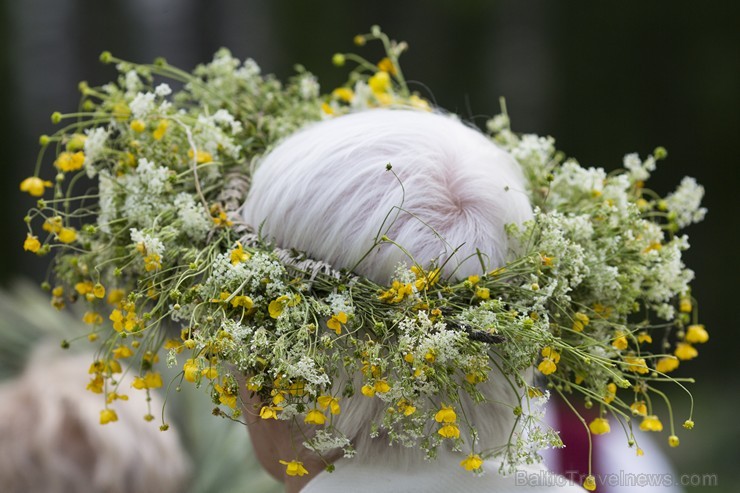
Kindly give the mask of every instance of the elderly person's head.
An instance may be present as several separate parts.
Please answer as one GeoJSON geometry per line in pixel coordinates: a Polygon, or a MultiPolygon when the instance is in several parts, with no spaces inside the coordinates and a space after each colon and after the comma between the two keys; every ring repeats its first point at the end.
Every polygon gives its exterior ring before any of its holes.
{"type": "MultiPolygon", "coordinates": [[[[444,266],[442,276],[460,279],[501,266],[511,256],[504,227],[509,223],[520,223],[533,215],[521,171],[514,159],[478,131],[446,115],[417,111],[395,110],[371,110],[316,123],[285,140],[263,159],[256,172],[243,212],[246,222],[279,247],[297,249],[338,269],[346,268],[380,283],[388,283],[399,263],[429,267],[431,262],[444,266]],[[384,235],[393,241],[377,242],[384,235]]],[[[384,412],[383,402],[358,396],[348,399],[333,423],[349,437],[357,451],[356,461],[382,461],[397,465],[423,459],[422,451],[395,446],[390,448],[381,431],[378,439],[370,438],[370,424],[384,412]]],[[[477,426],[483,448],[504,444],[513,424],[512,408],[517,404],[516,392],[505,380],[494,375],[480,388],[489,401],[476,406],[462,397],[477,426]]],[[[251,431],[264,465],[279,477],[284,474],[277,461],[282,447],[290,447],[290,428],[286,422],[262,422],[252,419],[251,431]]],[[[310,461],[310,453],[301,457],[310,461]]]]}

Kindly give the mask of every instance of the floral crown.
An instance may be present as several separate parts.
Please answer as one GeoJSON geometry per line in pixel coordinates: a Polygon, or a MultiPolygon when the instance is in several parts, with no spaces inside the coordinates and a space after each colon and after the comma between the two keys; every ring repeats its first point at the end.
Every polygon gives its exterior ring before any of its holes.
{"type": "MultiPolygon", "coordinates": [[[[657,387],[664,381],[681,387],[692,379],[670,377],[681,361],[697,357],[696,344],[708,341],[688,285],[694,275],[681,261],[688,240],[677,231],[703,218],[702,187],[685,177],[676,191],[662,198],[644,184],[667,151],[658,147],[651,156],[625,155],[624,168],[607,174],[602,168],[585,168],[555,149],[553,138],[512,132],[506,110],[486,123],[491,139],[517,159],[525,175],[534,212],[533,220],[506,228],[510,239],[521,246],[521,256],[504,267],[456,282],[441,278],[440,265],[400,267],[389,287],[290,251],[273,247],[243,224],[237,211],[246,196],[255,161],[280,140],[306,124],[369,107],[405,107],[428,112],[430,103],[408,89],[398,60],[407,45],[393,42],[377,28],[354,38],[357,45],[380,40],[388,56],[374,64],[354,54],[335,54],[335,66],[354,65],[345,84],[328,94],[321,93],[316,78],[302,67],[284,84],[261,71],[252,59],[241,63],[222,48],[211,62],[187,73],[160,59],[149,65],[128,63],[103,52],[100,61],[117,65],[118,80],[96,88],[80,83],[82,98],[78,113],[52,115],[52,123],[64,125],[55,135],[43,137],[35,174],[22,182],[20,189],[40,199],[25,219],[30,229],[23,248],[40,256],[55,250],[53,282],[43,283],[58,310],[75,300],[86,304],[87,339],[98,346],[87,389],[101,395],[101,425],[118,420],[115,409],[126,396],[119,384],[123,359],[137,375],[132,387],[146,393],[163,386],[159,362],[181,370],[168,388],[179,388],[183,380],[205,388],[217,406],[213,413],[238,420],[244,411],[238,404],[240,384],[262,397],[259,417],[319,426],[303,445],[320,454],[339,447],[350,457],[353,444],[334,423],[346,397],[360,393],[368,399],[379,399],[387,410],[373,428],[386,430],[391,441],[422,447],[430,457],[444,441],[467,454],[460,466],[481,473],[484,458],[501,456],[503,472],[538,459],[536,449],[562,445],[557,433],[542,423],[539,405],[554,391],[576,412],[575,402],[599,408],[599,417],[584,426],[585,436],[610,432],[608,413],[619,423],[629,445],[637,445],[632,426],[659,433],[663,428],[659,409],[666,408],[671,446],[679,445],[670,399],[657,387]],[[495,368],[520,394],[521,405],[511,410],[517,421],[505,446],[483,450],[460,396],[483,399],[478,387],[495,368]],[[50,151],[57,176],[47,182],[43,165],[50,151]],[[538,387],[527,370],[534,366],[544,388],[538,387]],[[54,198],[42,198],[50,187],[54,198]]],[[[281,460],[290,476],[308,473],[295,457],[281,460]]],[[[379,235],[374,246],[394,240],[379,235]]],[[[683,427],[693,428],[691,409],[683,427]]],[[[596,487],[590,473],[583,486],[596,487]]]]}

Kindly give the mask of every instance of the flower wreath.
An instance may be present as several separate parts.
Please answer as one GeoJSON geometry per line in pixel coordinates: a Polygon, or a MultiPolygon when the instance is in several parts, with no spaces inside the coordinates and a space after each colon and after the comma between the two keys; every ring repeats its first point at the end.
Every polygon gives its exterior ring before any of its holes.
{"type": "MultiPolygon", "coordinates": [[[[709,335],[698,319],[689,284],[693,276],[680,257],[689,244],[677,231],[703,218],[702,187],[685,177],[676,191],[663,199],[644,185],[666,150],[658,147],[651,156],[625,155],[623,169],[609,173],[600,168],[584,168],[555,149],[553,138],[512,133],[506,110],[486,123],[492,139],[519,162],[527,180],[535,218],[520,226],[509,226],[506,233],[521,246],[521,256],[502,268],[456,281],[440,278],[440,265],[399,267],[391,286],[381,286],[350,272],[339,272],[298,252],[274,248],[243,224],[237,211],[246,196],[256,160],[280,140],[308,123],[370,107],[390,106],[429,111],[430,103],[409,90],[397,60],[407,45],[392,41],[376,27],[354,39],[359,47],[372,40],[382,42],[388,55],[375,65],[354,54],[335,54],[334,65],[355,64],[345,85],[323,95],[315,78],[302,67],[283,85],[272,76],[263,76],[254,60],[238,61],[222,48],[211,62],[187,73],[160,59],[149,65],[128,63],[103,52],[101,62],[117,64],[118,80],[96,88],[80,83],[82,98],[78,113],[52,115],[52,123],[65,125],[52,136],[42,136],[36,172],[19,187],[36,198],[52,187],[53,199],[41,198],[25,219],[30,229],[23,248],[42,256],[57,249],[54,264],[55,283],[44,283],[56,308],[79,299],[88,307],[82,319],[91,327],[85,338],[99,345],[87,389],[102,394],[101,425],[116,421],[116,401],[127,399],[118,384],[124,358],[138,374],[132,386],[146,392],[163,386],[159,358],[181,371],[171,384],[178,389],[183,380],[206,388],[217,407],[213,413],[238,420],[243,411],[238,404],[239,375],[245,376],[247,389],[263,398],[259,416],[324,426],[303,444],[320,454],[337,447],[352,455],[352,445],[332,419],[342,411],[342,399],[357,392],[382,401],[388,410],[375,428],[387,430],[392,441],[422,446],[430,456],[447,439],[462,449],[461,428],[473,438],[461,467],[480,473],[484,457],[502,456],[502,471],[539,459],[535,450],[562,444],[556,432],[542,425],[539,404],[555,391],[575,411],[573,400],[600,407],[599,417],[587,424],[591,435],[609,432],[608,412],[621,424],[629,444],[634,445],[633,425],[639,418],[641,430],[662,431],[656,399],[666,402],[671,446],[679,445],[670,400],[657,386],[665,380],[682,388],[691,379],[668,376],[683,360],[693,359],[709,335]],[[520,394],[521,405],[512,410],[517,422],[506,446],[483,451],[475,440],[475,423],[467,422],[460,395],[482,398],[476,386],[487,379],[494,365],[520,394]],[[54,153],[55,180],[40,178],[46,152],[54,153]],[[541,391],[525,370],[535,366],[547,388],[541,391]],[[352,375],[362,377],[362,388],[353,388],[352,375]],[[173,324],[182,327],[179,337],[171,335],[173,324]]],[[[286,474],[305,475],[305,467],[295,459],[285,457],[286,474]]],[[[374,245],[394,241],[381,234],[374,245]]],[[[683,427],[693,428],[691,409],[683,427]]],[[[595,488],[591,474],[583,486],[595,488]]]]}

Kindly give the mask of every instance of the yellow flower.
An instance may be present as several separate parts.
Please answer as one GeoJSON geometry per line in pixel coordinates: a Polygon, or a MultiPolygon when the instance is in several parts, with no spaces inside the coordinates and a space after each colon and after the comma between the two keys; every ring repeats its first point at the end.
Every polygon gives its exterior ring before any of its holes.
{"type": "Polygon", "coordinates": [[[105,295],[106,291],[104,286],[100,283],[96,283],[93,288],[92,292],[93,294],[96,298],[101,299],[105,297],[105,295]]]}
{"type": "Polygon", "coordinates": [[[354,96],[353,90],[348,88],[342,87],[332,90],[332,97],[333,97],[347,103],[351,102],[354,96]]]}
{"type": "Polygon", "coordinates": [[[237,247],[230,252],[230,258],[232,265],[236,265],[242,262],[245,262],[249,260],[251,256],[249,253],[244,250],[242,244],[239,242],[236,243],[237,247]]]}
{"type": "Polygon", "coordinates": [[[389,392],[391,388],[387,381],[383,380],[377,380],[374,385],[374,388],[375,392],[380,393],[384,393],[389,392]]]}
{"type": "Polygon", "coordinates": [[[607,394],[603,399],[606,404],[610,403],[614,400],[616,396],[617,388],[615,383],[612,382],[607,385],[607,394]]]}
{"type": "Polygon", "coordinates": [[[159,121],[157,128],[153,131],[152,135],[155,140],[160,140],[163,138],[166,131],[169,125],[168,121],[165,119],[163,119],[159,121]]]}
{"type": "Polygon", "coordinates": [[[260,417],[263,419],[273,419],[277,420],[278,416],[278,412],[282,411],[284,408],[277,406],[263,406],[260,410],[260,417]]]}
{"type": "Polygon", "coordinates": [[[691,313],[693,308],[692,305],[691,299],[687,297],[685,297],[680,299],[679,308],[680,312],[685,313],[691,313]]]}
{"type": "Polygon", "coordinates": [[[104,380],[101,374],[99,373],[86,385],[86,390],[99,394],[103,392],[104,384],[104,380]]]}
{"type": "Polygon", "coordinates": [[[485,300],[490,298],[490,292],[489,288],[476,286],[475,296],[478,298],[485,300]]]}
{"type": "Polygon", "coordinates": [[[452,407],[443,405],[439,411],[435,415],[435,421],[442,423],[454,423],[456,420],[456,413],[452,407]]]}
{"type": "Polygon", "coordinates": [[[131,122],[130,127],[132,131],[139,133],[143,132],[146,128],[146,124],[141,120],[136,119],[131,122]]]}
{"type": "Polygon", "coordinates": [[[346,313],[342,311],[337,314],[333,315],[330,320],[327,321],[327,327],[332,330],[334,330],[337,335],[341,335],[342,324],[346,324],[348,320],[348,317],[346,313]]]}
{"type": "Polygon", "coordinates": [[[679,361],[676,357],[672,356],[668,356],[659,359],[656,364],[655,368],[658,372],[663,373],[667,373],[672,371],[676,369],[679,365],[679,361]]]}
{"type": "Polygon", "coordinates": [[[635,415],[642,416],[646,416],[647,414],[647,407],[645,402],[643,401],[636,401],[630,405],[630,409],[631,409],[633,414],[635,415]]]}
{"type": "Polygon", "coordinates": [[[610,432],[610,426],[608,420],[604,418],[596,418],[589,423],[589,428],[592,434],[596,435],[605,434],[610,432]]]}
{"type": "Polygon", "coordinates": [[[218,377],[218,371],[215,366],[211,365],[208,366],[201,371],[202,376],[210,380],[212,380],[218,377]]]}
{"type": "Polygon", "coordinates": [[[596,489],[596,484],[595,477],[592,475],[588,475],[583,482],[583,486],[585,490],[591,491],[595,491],[596,489]]]}
{"type": "Polygon", "coordinates": [[[43,180],[37,176],[30,176],[21,182],[21,192],[28,192],[28,194],[34,197],[40,197],[44,195],[44,191],[46,188],[50,188],[54,186],[54,184],[47,180],[43,180]]]}
{"type": "Polygon", "coordinates": [[[554,373],[557,369],[556,365],[553,361],[548,358],[544,358],[538,365],[538,369],[542,374],[547,375],[554,373]]]}
{"type": "Polygon", "coordinates": [[[118,345],[112,352],[114,358],[119,359],[123,359],[131,357],[133,354],[132,350],[128,346],[124,345],[118,345]]]}
{"type": "Polygon", "coordinates": [[[694,425],[695,424],[693,420],[687,419],[683,424],[683,426],[684,428],[689,430],[693,429],[694,425]]]}
{"type": "Polygon", "coordinates": [[[190,358],[192,359],[187,359],[183,366],[183,371],[184,379],[190,382],[196,382],[197,379],[200,373],[199,366],[196,361],[197,360],[190,358]]]}
{"type": "Polygon", "coordinates": [[[308,424],[319,425],[323,425],[326,421],[326,417],[323,412],[317,409],[313,409],[307,413],[306,418],[305,416],[304,422],[308,424]]]}
{"type": "Polygon", "coordinates": [[[283,313],[285,307],[289,301],[289,297],[287,295],[283,295],[270,302],[268,308],[269,314],[271,318],[276,319],[283,313]]]}
{"type": "Polygon", "coordinates": [[[147,389],[153,389],[162,387],[162,382],[161,375],[157,372],[148,372],[142,377],[138,376],[134,378],[131,386],[138,390],[147,389]]]}
{"type": "Polygon", "coordinates": [[[650,334],[646,331],[642,331],[638,333],[637,337],[638,343],[642,343],[646,342],[648,343],[652,343],[652,338],[650,334]]]}
{"type": "Polygon", "coordinates": [[[547,346],[548,347],[544,347],[541,351],[541,355],[545,358],[551,359],[554,363],[558,363],[560,360],[560,356],[559,352],[555,349],[551,347],[547,346]]]}
{"type": "Polygon", "coordinates": [[[628,346],[628,342],[626,337],[621,331],[617,331],[616,336],[612,342],[612,346],[620,350],[625,350],[628,346]]]}
{"type": "Polygon", "coordinates": [[[58,240],[63,243],[68,244],[74,242],[77,238],[77,234],[75,230],[76,229],[63,227],[57,235],[58,240]]]}
{"type": "Polygon", "coordinates": [[[414,355],[411,353],[409,352],[404,355],[404,360],[408,363],[413,363],[414,361],[414,355]]]}
{"type": "Polygon", "coordinates": [[[121,311],[117,309],[114,309],[109,317],[109,318],[113,323],[113,327],[117,332],[121,332],[124,328],[124,317],[121,311]]]}
{"type": "Polygon", "coordinates": [[[678,447],[680,442],[678,437],[675,435],[670,435],[668,438],[668,442],[671,447],[678,447]]]}
{"type": "Polygon", "coordinates": [[[236,409],[237,401],[237,396],[232,392],[230,388],[225,388],[218,384],[214,384],[214,388],[219,395],[219,402],[231,408],[232,409],[236,409]]]}
{"type": "Polygon", "coordinates": [[[368,79],[368,85],[375,95],[380,94],[387,92],[391,85],[391,81],[389,73],[383,70],[380,70],[368,79]]]}
{"type": "Polygon", "coordinates": [[[196,164],[200,164],[213,162],[213,158],[211,154],[206,151],[198,150],[194,153],[192,149],[189,149],[187,154],[190,159],[195,158],[196,164]]]}
{"type": "Polygon", "coordinates": [[[638,447],[636,450],[636,455],[639,456],[643,456],[644,454],[644,450],[638,447]]]}
{"type": "Polygon", "coordinates": [[[686,333],[685,337],[685,341],[689,343],[704,343],[708,341],[709,337],[708,333],[703,325],[698,324],[694,324],[689,326],[686,333]]]}
{"type": "Polygon", "coordinates": [[[23,245],[24,251],[30,251],[34,253],[38,252],[41,247],[41,243],[37,237],[28,233],[23,245]]]}
{"type": "Polygon", "coordinates": [[[319,406],[323,409],[329,408],[332,415],[336,415],[341,413],[341,408],[336,398],[330,395],[326,395],[318,397],[317,402],[319,406]]]}
{"type": "Polygon", "coordinates": [[[690,360],[698,356],[698,352],[690,343],[678,342],[674,354],[678,359],[683,360],[690,360]]]}
{"type": "Polygon", "coordinates": [[[123,299],[125,295],[125,291],[121,289],[112,289],[109,293],[108,295],[107,302],[112,305],[114,305],[119,302],[123,299]]]}
{"type": "Polygon", "coordinates": [[[653,415],[649,415],[644,417],[640,425],[640,429],[643,431],[650,431],[659,432],[663,430],[663,426],[657,416],[653,415]]]}
{"type": "Polygon", "coordinates": [[[643,374],[648,373],[649,369],[647,366],[644,358],[641,358],[632,356],[628,356],[624,358],[624,362],[627,366],[626,365],[626,370],[632,372],[643,374]]]}
{"type": "Polygon", "coordinates": [[[482,466],[483,462],[482,458],[477,454],[470,453],[464,460],[460,462],[460,466],[464,468],[467,471],[473,471],[478,469],[482,466]]]}
{"type": "Polygon", "coordinates": [[[321,108],[322,112],[328,115],[330,115],[334,114],[334,110],[332,108],[328,103],[324,102],[323,102],[321,106],[321,108]]]}
{"type": "Polygon", "coordinates": [[[98,312],[89,311],[84,314],[82,321],[86,324],[91,325],[97,325],[102,324],[103,320],[101,315],[98,312]]]}
{"type": "Polygon", "coordinates": [[[375,395],[375,391],[374,387],[366,384],[361,389],[361,393],[364,395],[368,397],[372,397],[375,395]]]}
{"type": "Polygon", "coordinates": [[[42,227],[43,230],[48,232],[57,233],[62,230],[62,218],[59,216],[54,216],[54,217],[46,219],[42,227]]]}
{"type": "Polygon", "coordinates": [[[399,409],[405,416],[409,416],[414,413],[415,413],[416,409],[417,408],[405,399],[401,399],[398,403],[397,405],[399,409]]]}
{"type": "Polygon", "coordinates": [[[574,315],[574,319],[572,329],[577,332],[582,332],[589,323],[591,319],[587,315],[581,312],[576,312],[574,315]]]}
{"type": "Polygon", "coordinates": [[[286,466],[286,474],[289,476],[301,476],[305,475],[309,473],[304,467],[302,462],[297,461],[293,461],[287,462],[280,459],[280,463],[286,466]]]}
{"type": "Polygon", "coordinates": [[[467,281],[471,283],[473,286],[477,284],[480,280],[480,276],[476,275],[472,275],[467,278],[467,281]]]}
{"type": "Polygon", "coordinates": [[[242,307],[248,310],[253,307],[253,301],[250,297],[243,295],[239,295],[241,296],[236,296],[231,300],[231,304],[233,308],[242,307]]]}
{"type": "Polygon", "coordinates": [[[62,152],[57,158],[54,163],[54,166],[58,169],[63,172],[75,171],[80,169],[84,166],[85,156],[82,150],[74,153],[68,152],[62,152]]]}
{"type": "Polygon", "coordinates": [[[385,57],[377,63],[377,67],[382,71],[388,72],[390,74],[396,76],[397,72],[396,66],[394,64],[388,57],[385,57]]]}
{"type": "Polygon", "coordinates": [[[438,434],[445,438],[459,438],[460,434],[459,428],[453,424],[447,424],[438,429],[438,434]]]}
{"type": "Polygon", "coordinates": [[[100,424],[103,425],[113,422],[117,421],[118,417],[115,411],[111,409],[103,409],[100,413],[100,424]]]}

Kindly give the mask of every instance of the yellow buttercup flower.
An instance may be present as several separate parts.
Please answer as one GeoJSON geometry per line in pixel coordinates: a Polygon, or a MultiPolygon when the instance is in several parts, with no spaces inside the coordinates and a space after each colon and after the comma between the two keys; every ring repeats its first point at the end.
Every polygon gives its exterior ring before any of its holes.
{"type": "Polygon", "coordinates": [[[648,368],[644,358],[641,358],[632,356],[628,356],[624,358],[624,362],[626,365],[626,370],[632,372],[640,374],[644,374],[649,372],[649,368],[648,368]]]}
{"type": "Polygon", "coordinates": [[[323,409],[329,408],[332,415],[336,415],[341,413],[341,408],[339,404],[338,399],[330,395],[326,395],[318,397],[317,402],[319,406],[323,409]]]}
{"type": "Polygon", "coordinates": [[[482,466],[483,462],[482,458],[477,454],[470,453],[464,460],[460,462],[460,466],[464,468],[467,471],[473,471],[478,469],[482,466]]]}
{"type": "Polygon", "coordinates": [[[384,393],[389,392],[391,388],[387,381],[383,380],[379,380],[375,382],[374,387],[375,392],[380,393],[384,393]]]}
{"type": "Polygon", "coordinates": [[[106,291],[104,286],[100,283],[96,283],[93,287],[92,292],[95,297],[99,299],[101,299],[105,297],[105,295],[106,291]]]}
{"type": "Polygon", "coordinates": [[[236,308],[241,307],[245,309],[250,310],[254,306],[253,300],[248,296],[244,295],[240,295],[234,297],[231,301],[232,307],[236,308]]]}
{"type": "Polygon", "coordinates": [[[74,153],[68,152],[62,152],[57,158],[54,163],[54,166],[61,171],[64,172],[76,171],[82,168],[84,164],[85,158],[84,152],[79,151],[74,153]]]}
{"type": "Polygon", "coordinates": [[[100,413],[100,424],[103,425],[113,422],[118,421],[118,417],[115,411],[111,409],[103,409],[100,413]]]}
{"type": "Polygon", "coordinates": [[[46,181],[34,176],[35,177],[29,177],[23,180],[20,184],[20,191],[29,193],[32,196],[37,197],[42,197],[46,188],[54,187],[52,181],[46,181]]]}
{"type": "Polygon", "coordinates": [[[368,85],[375,95],[380,94],[387,92],[391,85],[391,81],[389,73],[380,69],[379,71],[369,78],[368,85]]]}
{"type": "Polygon", "coordinates": [[[138,376],[134,378],[131,386],[138,390],[147,389],[152,389],[159,388],[163,386],[161,375],[157,372],[148,372],[142,377],[138,376]]]}
{"type": "Polygon", "coordinates": [[[574,319],[572,329],[577,332],[582,332],[586,326],[590,323],[590,318],[585,314],[581,312],[576,312],[574,315],[574,319]]]}
{"type": "Polygon", "coordinates": [[[160,140],[164,137],[165,133],[168,129],[169,123],[165,118],[159,121],[157,128],[153,131],[152,135],[155,140],[160,140]]]}
{"type": "Polygon", "coordinates": [[[326,421],[326,417],[323,412],[317,409],[312,409],[314,410],[309,411],[303,421],[308,424],[319,425],[323,425],[326,421]]]}
{"type": "Polygon", "coordinates": [[[327,327],[332,330],[338,335],[340,335],[342,330],[342,325],[347,323],[348,317],[346,313],[342,311],[337,314],[333,315],[327,322],[327,327]]]}
{"type": "Polygon", "coordinates": [[[218,384],[214,384],[214,388],[219,396],[219,402],[231,408],[232,409],[236,409],[237,402],[237,398],[236,394],[232,392],[231,387],[223,387],[218,384]]]}
{"type": "Polygon", "coordinates": [[[287,462],[288,461],[279,460],[280,464],[286,465],[286,474],[289,476],[301,476],[305,475],[309,473],[304,467],[302,462],[297,461],[293,461],[287,462]]]}
{"type": "Polygon", "coordinates": [[[456,420],[456,413],[452,407],[443,405],[439,411],[435,415],[435,421],[442,423],[454,423],[456,420]]]}
{"type": "Polygon", "coordinates": [[[698,356],[698,352],[690,343],[678,342],[674,354],[678,359],[683,360],[690,360],[698,356]]]}
{"type": "Polygon", "coordinates": [[[282,314],[290,298],[286,295],[282,295],[269,303],[268,308],[269,314],[271,318],[276,319],[282,314]]]}
{"type": "Polygon", "coordinates": [[[607,393],[603,400],[606,404],[610,404],[616,397],[617,387],[615,383],[612,382],[607,385],[607,393]]]}
{"type": "Polygon", "coordinates": [[[112,305],[119,303],[125,296],[125,291],[121,289],[112,289],[108,294],[107,302],[112,305]]]}
{"type": "Polygon", "coordinates": [[[610,432],[610,426],[608,420],[604,418],[596,418],[589,423],[589,428],[592,434],[596,435],[605,434],[610,432]]]}
{"type": "Polygon", "coordinates": [[[453,424],[447,424],[438,429],[438,434],[445,438],[459,438],[460,434],[459,428],[453,424]]]}
{"type": "Polygon", "coordinates": [[[206,378],[210,380],[215,380],[218,376],[218,371],[216,367],[212,365],[209,365],[209,366],[201,370],[201,375],[206,378]]]}
{"type": "Polygon", "coordinates": [[[667,373],[672,371],[679,367],[679,359],[673,356],[668,356],[659,359],[656,364],[655,369],[659,372],[663,373],[667,373]]]}
{"type": "Polygon", "coordinates": [[[83,319],[83,323],[90,325],[98,325],[103,323],[103,318],[98,312],[89,311],[84,314],[83,319]]]}
{"type": "Polygon", "coordinates": [[[278,413],[284,409],[278,406],[263,406],[260,410],[259,416],[263,419],[273,419],[278,420],[278,413]]]}
{"type": "Polygon", "coordinates": [[[678,436],[674,435],[670,435],[668,438],[668,442],[671,447],[678,447],[680,443],[678,436]]]}
{"type": "Polygon", "coordinates": [[[362,386],[361,391],[362,394],[368,397],[373,397],[375,394],[375,390],[373,386],[367,384],[362,386]]]}
{"type": "Polygon", "coordinates": [[[630,409],[631,409],[633,414],[635,415],[642,416],[646,416],[647,414],[647,407],[645,401],[636,401],[630,405],[630,409]]]}
{"type": "Polygon", "coordinates": [[[393,62],[387,57],[382,58],[377,64],[377,66],[380,70],[388,73],[395,76],[397,73],[397,69],[393,62]]]}
{"type": "Polygon", "coordinates": [[[250,253],[245,251],[241,243],[237,241],[236,246],[230,253],[230,258],[232,265],[236,265],[242,262],[248,261],[251,257],[250,253]]]}
{"type": "Polygon", "coordinates": [[[560,360],[560,353],[555,349],[551,347],[547,346],[541,350],[541,355],[545,358],[551,359],[554,363],[558,363],[560,360]]]}
{"type": "Polygon", "coordinates": [[[347,103],[351,102],[354,96],[354,92],[350,88],[341,87],[333,90],[332,93],[332,97],[339,100],[347,103]]]}
{"type": "Polygon", "coordinates": [[[38,252],[41,247],[41,243],[37,237],[29,233],[26,238],[24,242],[23,247],[25,251],[30,251],[34,253],[38,252]]]}
{"type": "Polygon", "coordinates": [[[400,411],[406,416],[410,416],[410,415],[415,413],[416,409],[417,408],[405,399],[401,399],[398,403],[397,405],[400,411]]]}
{"type": "Polygon", "coordinates": [[[689,343],[704,343],[708,341],[709,337],[708,333],[703,325],[698,324],[694,324],[689,326],[686,332],[685,341],[689,343]]]}
{"type": "Polygon", "coordinates": [[[688,419],[683,423],[683,427],[690,430],[693,429],[693,428],[695,424],[693,420],[688,419]]]}
{"type": "Polygon", "coordinates": [[[213,156],[209,152],[200,150],[196,150],[194,153],[192,149],[189,149],[187,155],[191,160],[195,157],[196,164],[200,164],[209,163],[213,162],[213,156]]]}
{"type": "Polygon", "coordinates": [[[86,389],[94,393],[101,394],[104,388],[104,380],[101,374],[99,373],[87,384],[86,389]]]}
{"type": "Polygon", "coordinates": [[[645,416],[640,425],[640,429],[643,431],[648,431],[659,432],[663,430],[663,426],[658,417],[654,415],[648,415],[650,416],[645,416]]]}
{"type": "Polygon", "coordinates": [[[646,331],[642,331],[637,334],[637,337],[638,343],[652,343],[652,338],[650,334],[646,331]]]}
{"type": "Polygon", "coordinates": [[[480,299],[481,299],[485,300],[490,298],[490,292],[489,288],[476,286],[475,296],[480,299]]]}
{"type": "Polygon", "coordinates": [[[557,370],[557,366],[553,361],[548,358],[544,358],[538,365],[538,370],[545,375],[548,375],[553,373],[557,370]]]}
{"type": "Polygon", "coordinates": [[[679,307],[679,311],[683,313],[691,313],[693,309],[692,302],[690,298],[686,297],[680,299],[679,307]]]}
{"type": "Polygon", "coordinates": [[[583,482],[583,486],[585,490],[591,491],[595,491],[596,489],[596,484],[595,477],[592,475],[588,475],[583,482]]]}
{"type": "Polygon", "coordinates": [[[74,228],[63,227],[57,234],[57,239],[61,242],[66,244],[73,243],[77,238],[77,234],[74,228]]]}
{"type": "Polygon", "coordinates": [[[133,351],[129,347],[125,345],[119,345],[112,351],[113,357],[117,359],[123,359],[131,357],[133,355],[133,351]]]}
{"type": "Polygon", "coordinates": [[[200,374],[200,370],[196,360],[191,358],[192,359],[187,359],[183,366],[183,371],[184,379],[190,382],[195,382],[200,374]]]}
{"type": "Polygon", "coordinates": [[[135,119],[137,120],[133,120],[130,124],[130,128],[135,132],[140,133],[146,130],[146,123],[141,120],[135,119]]]}
{"type": "Polygon", "coordinates": [[[612,346],[620,350],[625,350],[628,346],[628,341],[625,335],[621,331],[617,331],[616,335],[612,342],[612,346]]]}

